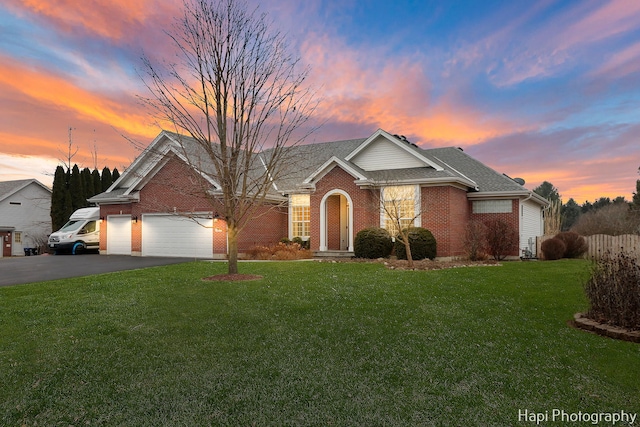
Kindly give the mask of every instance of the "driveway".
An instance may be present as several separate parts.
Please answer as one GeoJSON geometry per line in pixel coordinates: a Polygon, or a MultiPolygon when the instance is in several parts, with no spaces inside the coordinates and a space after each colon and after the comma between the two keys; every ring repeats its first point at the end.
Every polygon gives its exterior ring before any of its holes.
{"type": "Polygon", "coordinates": [[[188,258],[142,257],[119,255],[103,255],[93,254],[71,255],[54,255],[45,254],[35,256],[13,257],[0,258],[0,286],[5,286],[91,275],[112,272],[188,262],[194,259],[188,258]]]}

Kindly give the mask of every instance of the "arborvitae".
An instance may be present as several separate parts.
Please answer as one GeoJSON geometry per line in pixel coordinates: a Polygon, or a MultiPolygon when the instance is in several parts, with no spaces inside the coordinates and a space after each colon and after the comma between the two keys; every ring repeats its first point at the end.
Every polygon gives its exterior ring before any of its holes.
{"type": "Polygon", "coordinates": [[[112,181],[115,182],[120,176],[120,174],[117,168],[114,168],[113,172],[112,173],[112,181]]]}
{"type": "Polygon", "coordinates": [[[113,180],[111,172],[108,167],[105,166],[102,171],[101,182],[102,186],[101,191],[103,192],[107,190],[111,185],[113,182],[113,180]]]}
{"type": "Polygon", "coordinates": [[[91,172],[89,168],[84,168],[81,173],[82,181],[84,192],[86,199],[88,199],[95,195],[93,182],[93,178],[91,172]]]}
{"type": "Polygon", "coordinates": [[[94,169],[92,173],[92,177],[93,185],[94,186],[93,191],[94,195],[98,194],[102,192],[102,186],[100,172],[96,169],[94,169]]]}
{"type": "Polygon", "coordinates": [[[67,181],[67,175],[62,166],[58,166],[55,171],[53,183],[51,205],[51,210],[50,214],[52,222],[52,227],[53,231],[56,231],[64,225],[68,219],[71,213],[71,206],[66,206],[67,197],[70,202],[67,181]]]}
{"type": "Polygon", "coordinates": [[[72,171],[69,183],[69,191],[71,196],[71,200],[72,206],[73,211],[87,206],[86,198],[83,190],[81,174],[77,165],[74,165],[72,171]]]}

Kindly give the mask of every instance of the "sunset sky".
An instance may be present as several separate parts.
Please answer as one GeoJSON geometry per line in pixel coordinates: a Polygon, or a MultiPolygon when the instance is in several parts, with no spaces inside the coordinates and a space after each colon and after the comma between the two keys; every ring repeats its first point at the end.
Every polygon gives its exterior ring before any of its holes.
{"type": "MultiPolygon", "coordinates": [[[[573,197],[579,204],[603,196],[632,198],[640,162],[640,1],[443,1],[271,0],[259,3],[278,28],[287,33],[297,54],[311,67],[311,81],[323,97],[313,120],[325,124],[310,139],[318,142],[367,137],[379,128],[405,136],[422,147],[458,146],[500,172],[524,179],[531,190],[545,180],[554,183],[565,201],[573,197]]],[[[97,167],[125,169],[139,153],[126,138],[148,143],[159,133],[136,97],[147,94],[140,78],[142,54],[159,59],[169,56],[167,35],[182,4],[181,0],[2,0],[0,16],[0,180],[35,178],[50,186],[55,167],[67,156],[70,127],[75,154],[74,162],[93,169],[97,152],[97,167]]]]}

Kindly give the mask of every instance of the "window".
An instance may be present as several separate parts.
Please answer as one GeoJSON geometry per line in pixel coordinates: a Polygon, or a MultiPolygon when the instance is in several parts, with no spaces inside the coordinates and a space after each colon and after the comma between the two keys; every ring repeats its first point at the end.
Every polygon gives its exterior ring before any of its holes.
{"type": "Polygon", "coordinates": [[[14,232],[14,242],[17,244],[22,243],[21,234],[23,233],[19,232],[14,232]]]}
{"type": "Polygon", "coordinates": [[[299,237],[305,240],[309,238],[310,232],[310,195],[291,195],[290,202],[291,234],[291,238],[299,237]]]}
{"type": "Polygon", "coordinates": [[[382,223],[384,228],[388,230],[391,235],[395,235],[399,232],[398,228],[398,224],[403,228],[415,225],[417,200],[416,199],[416,186],[389,186],[382,189],[383,202],[382,209],[382,223]]]}
{"type": "Polygon", "coordinates": [[[512,213],[512,200],[482,200],[480,201],[473,201],[473,205],[472,209],[474,214],[502,213],[512,213]]]}

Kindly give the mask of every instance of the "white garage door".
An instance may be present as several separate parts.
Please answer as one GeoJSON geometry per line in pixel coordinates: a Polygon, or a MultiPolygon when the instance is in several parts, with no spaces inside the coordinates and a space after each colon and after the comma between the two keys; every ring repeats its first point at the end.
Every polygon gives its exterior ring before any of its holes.
{"type": "Polygon", "coordinates": [[[160,256],[206,258],[213,258],[213,220],[204,218],[195,219],[172,215],[142,215],[142,256],[160,256]]]}
{"type": "Polygon", "coordinates": [[[107,216],[107,254],[131,255],[131,216],[126,215],[124,216],[107,216]]]}

